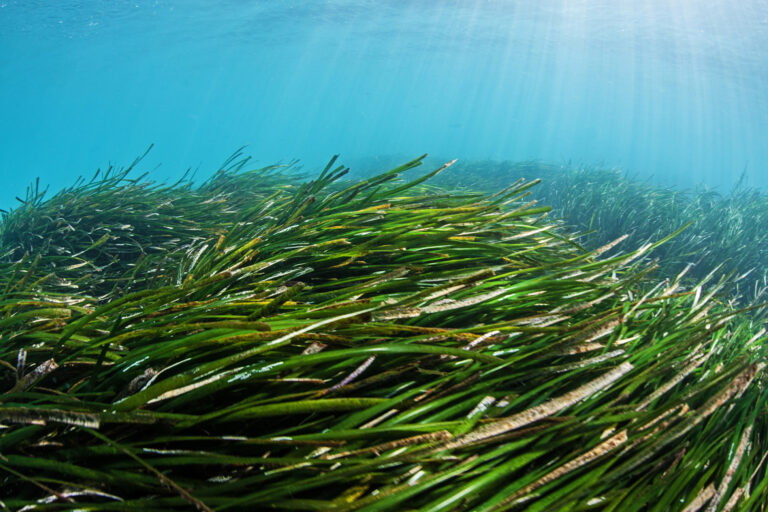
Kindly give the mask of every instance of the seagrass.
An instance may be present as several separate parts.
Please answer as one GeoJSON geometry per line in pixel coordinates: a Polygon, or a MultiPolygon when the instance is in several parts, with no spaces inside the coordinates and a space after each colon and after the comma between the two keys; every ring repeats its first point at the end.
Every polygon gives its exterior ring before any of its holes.
{"type": "Polygon", "coordinates": [[[745,174],[730,191],[717,191],[701,186],[688,190],[660,186],[616,169],[556,165],[533,162],[463,161],[437,179],[442,186],[491,192],[521,177],[541,179],[542,184],[533,191],[535,198],[552,207],[554,214],[583,235],[579,241],[592,249],[627,235],[629,245],[634,246],[659,239],[689,223],[692,227],[656,251],[664,274],[677,274],[690,265],[689,274],[699,281],[715,269],[723,274],[732,273],[730,295],[743,303],[763,303],[768,295],[766,268],[768,256],[768,197],[764,191],[748,186],[745,174]]]}
{"type": "Polygon", "coordinates": [[[364,180],[345,180],[347,169],[332,162],[314,179],[300,179],[292,166],[249,170],[239,152],[200,187],[187,180],[168,186],[130,177],[130,169],[100,174],[46,199],[34,186],[19,208],[5,214],[0,232],[0,499],[7,510],[523,510],[680,510],[699,507],[761,510],[766,500],[765,332],[756,305],[739,310],[727,298],[733,289],[728,278],[664,275],[654,255],[677,234],[675,228],[647,243],[633,245],[620,234],[591,252],[532,198],[529,182],[519,181],[488,194],[438,188],[427,181],[448,167],[409,178],[424,157],[364,180]]]}

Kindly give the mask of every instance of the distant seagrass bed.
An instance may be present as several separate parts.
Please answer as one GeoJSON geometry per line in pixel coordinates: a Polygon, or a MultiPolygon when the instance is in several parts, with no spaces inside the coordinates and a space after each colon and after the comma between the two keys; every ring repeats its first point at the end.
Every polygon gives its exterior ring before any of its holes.
{"type": "Polygon", "coordinates": [[[7,510],[451,510],[493,511],[504,510],[761,510],[767,501],[765,274],[768,235],[758,229],[768,210],[765,194],[742,187],[727,195],[674,192],[629,179],[613,171],[563,169],[531,163],[452,162],[419,175],[423,156],[385,172],[352,179],[334,157],[322,172],[310,175],[283,164],[257,169],[239,151],[204,183],[156,184],[133,169],[108,169],[49,196],[35,183],[0,225],[0,508],[7,510]]]}

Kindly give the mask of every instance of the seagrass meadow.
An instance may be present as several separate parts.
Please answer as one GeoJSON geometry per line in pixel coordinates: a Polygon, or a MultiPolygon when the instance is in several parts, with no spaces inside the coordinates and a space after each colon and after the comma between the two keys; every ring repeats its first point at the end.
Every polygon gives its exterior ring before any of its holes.
{"type": "Polygon", "coordinates": [[[688,268],[689,275],[702,278],[711,272],[734,273],[731,295],[752,303],[764,301],[768,282],[768,196],[763,190],[747,187],[743,176],[733,189],[724,193],[701,187],[689,190],[661,187],[624,173],[619,169],[563,166],[534,162],[467,161],[459,163],[437,180],[444,187],[492,191],[513,179],[522,177],[543,179],[541,185],[532,190],[534,197],[553,208],[553,215],[563,220],[568,227],[582,234],[580,239],[587,247],[598,247],[622,236],[627,236],[626,243],[635,246],[659,239],[687,225],[691,227],[654,251],[664,275],[676,274],[688,268]]]}
{"type": "MultiPolygon", "coordinates": [[[[667,265],[662,256],[693,228],[678,225],[651,240],[621,232],[600,246],[591,246],[530,196],[538,181],[510,181],[488,193],[431,184],[448,165],[420,175],[414,171],[424,157],[365,179],[349,180],[335,159],[313,180],[284,165],[252,170],[239,152],[206,182],[160,185],[125,170],[109,170],[48,197],[34,184],[16,209],[3,214],[0,235],[0,502],[2,510],[310,510],[531,511],[764,510],[767,498],[766,322],[760,302],[734,299],[741,274],[667,265]]],[[[594,186],[582,181],[584,195],[594,186]]]]}

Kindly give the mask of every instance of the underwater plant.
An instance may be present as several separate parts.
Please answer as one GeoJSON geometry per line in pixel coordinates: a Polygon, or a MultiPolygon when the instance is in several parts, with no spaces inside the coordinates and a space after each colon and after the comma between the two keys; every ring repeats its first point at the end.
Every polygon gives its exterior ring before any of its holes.
{"type": "Polygon", "coordinates": [[[534,192],[535,197],[553,208],[554,215],[561,218],[572,229],[585,235],[579,241],[589,247],[598,247],[627,234],[627,244],[637,246],[663,237],[687,225],[691,226],[655,252],[664,275],[674,275],[685,270],[690,278],[701,279],[712,273],[733,274],[731,296],[743,303],[757,304],[765,301],[768,294],[768,210],[768,196],[763,192],[746,186],[742,177],[732,191],[724,195],[702,187],[689,191],[660,187],[625,174],[618,169],[578,168],[531,162],[470,161],[461,163],[438,179],[443,187],[490,191],[520,176],[543,179],[534,192]]]}
{"type": "Polygon", "coordinates": [[[440,188],[427,183],[451,164],[404,182],[401,177],[421,164],[423,157],[364,180],[343,181],[347,170],[333,161],[314,179],[297,182],[289,167],[244,170],[247,162],[238,152],[206,183],[162,186],[112,170],[46,199],[33,188],[20,208],[4,215],[0,238],[0,507],[10,510],[406,510],[758,510],[766,500],[765,330],[758,318],[722,299],[730,283],[711,274],[692,282],[685,274],[665,276],[650,255],[673,241],[677,231],[624,250],[624,236],[589,251],[529,195],[537,181],[518,181],[490,193],[440,188]]]}

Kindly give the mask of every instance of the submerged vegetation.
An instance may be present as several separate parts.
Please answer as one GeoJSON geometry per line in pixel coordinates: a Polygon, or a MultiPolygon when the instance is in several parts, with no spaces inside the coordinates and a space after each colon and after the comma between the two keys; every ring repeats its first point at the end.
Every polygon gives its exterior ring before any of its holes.
{"type": "Polygon", "coordinates": [[[728,300],[731,281],[708,274],[665,274],[652,256],[682,237],[667,239],[675,229],[640,244],[618,238],[589,251],[529,195],[535,182],[518,181],[487,195],[436,188],[427,182],[444,168],[403,181],[421,159],[361,181],[343,181],[346,170],[331,163],[316,179],[302,182],[288,169],[278,166],[249,171],[238,154],[206,183],[163,186],[129,177],[129,171],[109,171],[45,199],[34,186],[20,208],[4,215],[0,236],[0,508],[8,510],[389,510],[761,510],[768,497],[765,457],[768,452],[763,318],[757,305],[747,314],[728,300]]]}
{"type": "Polygon", "coordinates": [[[469,188],[475,190],[491,190],[519,177],[542,179],[542,184],[534,190],[534,197],[553,208],[554,215],[562,218],[573,229],[585,234],[583,243],[591,247],[598,247],[627,234],[627,245],[634,246],[659,239],[687,225],[691,227],[654,252],[666,276],[676,274],[687,268],[690,276],[702,278],[711,272],[733,273],[731,296],[750,302],[767,301],[768,292],[768,196],[762,191],[745,187],[743,177],[730,193],[723,194],[704,188],[686,191],[660,187],[625,175],[619,169],[571,168],[533,162],[470,161],[459,164],[439,180],[444,186],[469,188]]]}

